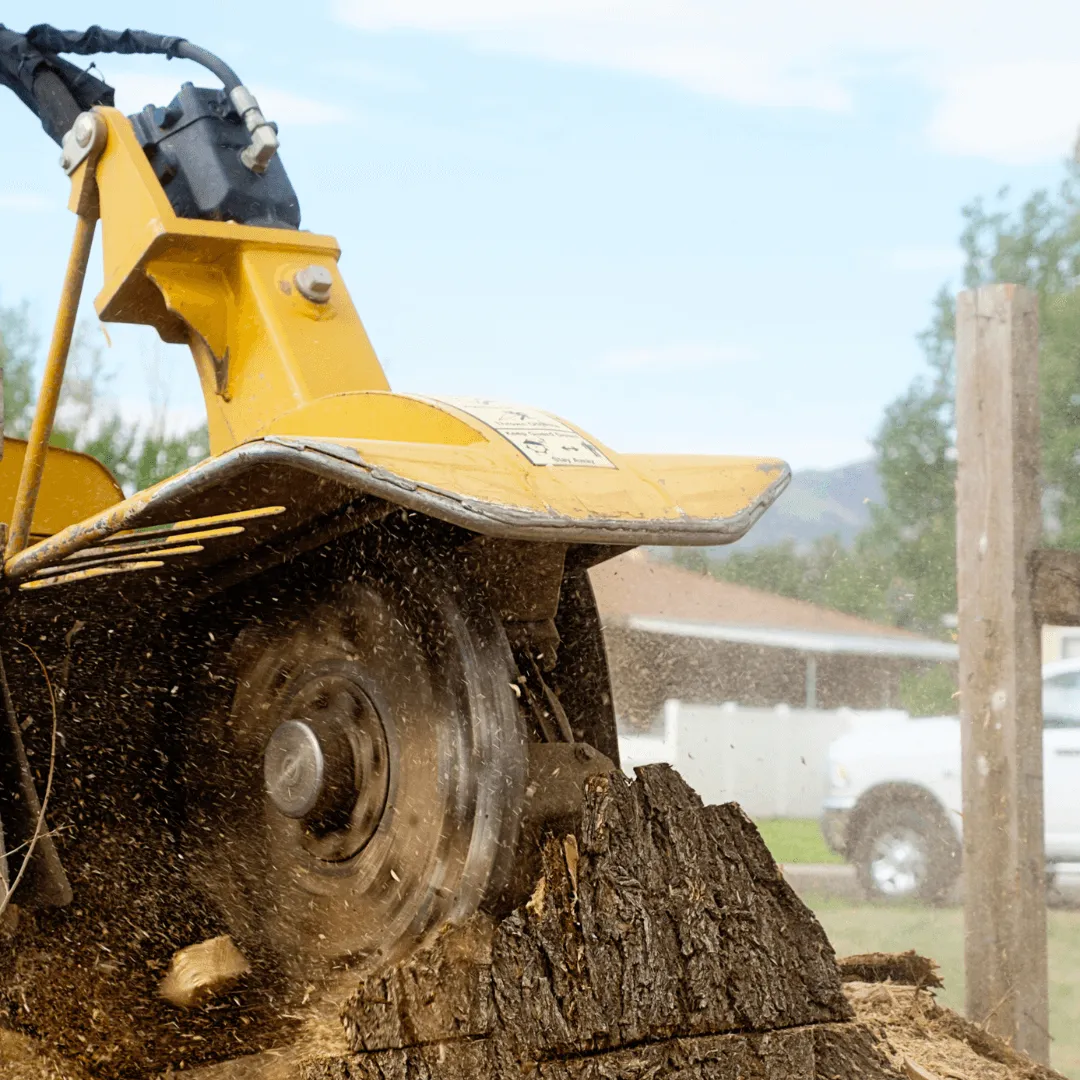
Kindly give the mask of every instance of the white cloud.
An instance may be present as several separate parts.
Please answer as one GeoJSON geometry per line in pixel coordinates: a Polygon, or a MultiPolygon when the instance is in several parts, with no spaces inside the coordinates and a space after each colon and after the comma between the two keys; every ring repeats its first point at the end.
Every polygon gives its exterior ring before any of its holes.
{"type": "Polygon", "coordinates": [[[1024,164],[1062,157],[1072,149],[1080,116],[1080,62],[1049,63],[1036,60],[1018,60],[969,69],[945,79],[945,95],[931,122],[931,139],[941,149],[955,153],[985,156],[1010,164],[1024,164]]]}
{"type": "Polygon", "coordinates": [[[53,210],[58,205],[56,201],[38,193],[30,192],[0,192],[0,210],[27,213],[43,212],[53,210]]]}
{"type": "Polygon", "coordinates": [[[1074,44],[1080,35],[1080,6],[1068,0],[1031,0],[1021,9],[1003,0],[768,0],[737,4],[724,0],[455,0],[336,0],[340,19],[366,31],[409,30],[450,35],[474,48],[597,66],[670,80],[690,90],[749,105],[801,107],[833,111],[851,110],[861,81],[884,73],[904,81],[914,92],[929,93],[933,102],[927,137],[941,152],[1018,163],[1058,159],[1070,151],[1080,109],[1080,69],[1074,44]]]}
{"type": "MultiPolygon", "coordinates": [[[[340,104],[324,102],[278,89],[253,86],[252,91],[255,95],[265,116],[283,127],[321,126],[343,123],[350,119],[350,112],[340,104]]],[[[165,106],[179,90],[180,81],[165,75],[130,72],[110,73],[110,81],[116,91],[116,106],[130,115],[149,103],[165,106]]]]}
{"type": "Polygon", "coordinates": [[[755,353],[741,346],[727,346],[687,343],[673,343],[656,347],[636,347],[613,350],[602,357],[598,366],[603,372],[624,373],[648,371],[682,371],[705,370],[728,364],[742,362],[752,359],[755,353]]]}

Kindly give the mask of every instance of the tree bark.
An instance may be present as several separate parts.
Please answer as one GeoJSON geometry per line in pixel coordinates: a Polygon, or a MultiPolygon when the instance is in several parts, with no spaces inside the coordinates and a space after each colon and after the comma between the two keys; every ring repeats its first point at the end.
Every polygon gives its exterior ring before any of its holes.
{"type": "Polygon", "coordinates": [[[530,901],[499,924],[483,918],[445,934],[430,948],[404,965],[363,980],[341,1011],[354,1056],[308,1065],[307,1080],[481,1080],[504,1076],[575,1080],[676,1076],[705,1080],[859,1078],[894,1080],[895,1074],[864,1027],[852,1022],[832,948],[817,920],[788,886],[752,823],[735,803],[705,808],[695,793],[668,766],[649,766],[632,782],[617,773],[588,780],[579,832],[546,840],[541,875],[530,901]]]}

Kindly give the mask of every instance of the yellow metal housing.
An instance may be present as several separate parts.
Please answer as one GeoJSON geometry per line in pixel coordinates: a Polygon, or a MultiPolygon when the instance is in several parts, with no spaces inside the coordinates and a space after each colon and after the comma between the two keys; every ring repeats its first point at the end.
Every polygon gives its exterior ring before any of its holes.
{"type": "Polygon", "coordinates": [[[96,163],[83,164],[73,175],[72,209],[85,208],[95,178],[106,282],[95,303],[102,320],[153,325],[165,341],[189,344],[199,373],[207,410],[212,458],[189,471],[87,519],[84,502],[72,499],[67,518],[54,507],[37,520],[62,534],[7,560],[7,571],[17,579],[45,571],[83,546],[122,530],[202,516],[198,500],[228,477],[235,508],[277,504],[317,505],[319,513],[360,494],[415,509],[480,533],[511,538],[620,545],[725,543],[740,537],[788,483],[788,468],[776,459],[617,454],[575,427],[531,410],[506,412],[505,426],[494,403],[447,402],[392,393],[336,266],[339,250],[333,239],[304,232],[177,218],[125,116],[112,108],[94,110],[107,126],[107,141],[96,163]],[[307,299],[296,286],[296,274],[314,265],[331,275],[330,297],[324,304],[307,299]],[[309,492],[304,476],[319,478],[318,495],[309,492]],[[547,435],[529,436],[529,425],[546,427],[547,435]],[[260,478],[242,482],[246,469],[260,478]]]}
{"type": "MultiPolygon", "coordinates": [[[[50,446],[45,459],[44,473],[31,527],[31,536],[40,538],[54,534],[75,522],[93,516],[122,501],[124,497],[122,490],[106,467],[89,455],[50,446]]],[[[16,498],[16,493],[26,454],[27,443],[21,439],[3,438],[3,457],[0,461],[0,521],[11,522],[16,498]]]]}

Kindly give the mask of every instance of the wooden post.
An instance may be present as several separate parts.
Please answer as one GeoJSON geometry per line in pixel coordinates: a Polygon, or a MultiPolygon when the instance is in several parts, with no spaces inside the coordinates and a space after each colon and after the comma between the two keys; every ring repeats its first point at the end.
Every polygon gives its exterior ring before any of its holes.
{"type": "Polygon", "coordinates": [[[959,294],[957,309],[957,539],[960,672],[963,763],[965,954],[968,1017],[1044,1063],[1049,1056],[1040,643],[1032,589],[1032,565],[1041,534],[1039,402],[1037,364],[1037,300],[1031,292],[1014,285],[994,285],[959,294]]]}

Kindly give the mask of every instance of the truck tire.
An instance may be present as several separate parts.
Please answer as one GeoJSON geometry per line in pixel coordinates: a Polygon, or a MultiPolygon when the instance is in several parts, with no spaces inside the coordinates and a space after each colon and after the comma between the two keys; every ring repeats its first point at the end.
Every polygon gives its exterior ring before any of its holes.
{"type": "Polygon", "coordinates": [[[851,853],[858,880],[868,899],[893,903],[914,902],[934,903],[943,900],[960,872],[960,850],[956,839],[944,818],[936,808],[911,801],[891,801],[873,809],[859,830],[851,853]]]}

